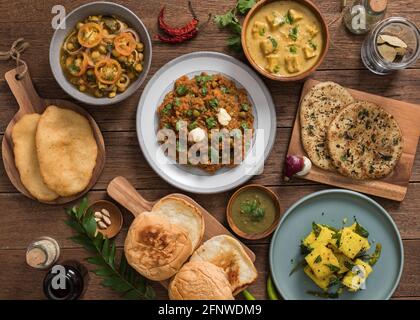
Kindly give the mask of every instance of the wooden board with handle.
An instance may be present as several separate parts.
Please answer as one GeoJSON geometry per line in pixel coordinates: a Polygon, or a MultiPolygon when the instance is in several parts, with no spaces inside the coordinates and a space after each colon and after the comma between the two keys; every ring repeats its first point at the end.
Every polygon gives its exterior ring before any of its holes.
{"type": "MultiPolygon", "coordinates": [[[[402,156],[392,173],[383,179],[362,181],[356,180],[343,176],[338,173],[327,171],[314,166],[308,175],[301,178],[353,190],[376,196],[398,201],[402,201],[405,197],[409,183],[412,169],[414,162],[420,134],[420,106],[351,89],[347,89],[355,99],[368,101],[376,104],[382,107],[395,117],[403,133],[404,144],[402,156]]],[[[298,109],[287,154],[290,155],[306,155],[301,141],[300,113],[298,109]]],[[[300,102],[303,98],[313,86],[320,82],[309,78],[305,83],[302,92],[300,102]]]]}
{"type": "MultiPolygon", "coordinates": [[[[153,202],[144,199],[130,183],[126,178],[120,176],[113,179],[108,185],[107,190],[108,195],[128,210],[136,217],[144,212],[151,211],[155,203],[156,203],[160,200],[153,202]]],[[[191,198],[185,195],[177,193],[173,193],[161,198],[164,199],[167,197],[177,197],[187,201],[188,202],[199,210],[203,216],[205,225],[205,229],[203,238],[203,242],[217,235],[228,235],[234,237],[222,224],[205,209],[191,198]]],[[[250,249],[240,242],[251,259],[254,263],[256,258],[254,253],[250,249]]],[[[168,281],[162,281],[162,286],[167,287],[168,285],[168,281]]]]}
{"type": "Polygon", "coordinates": [[[22,76],[24,77],[18,80],[17,75],[22,67],[18,67],[5,73],[5,79],[18,103],[19,107],[19,111],[15,115],[9,123],[4,134],[2,145],[2,156],[5,170],[11,182],[18,191],[31,199],[35,199],[24,186],[20,180],[20,176],[15,164],[14,154],[13,149],[12,132],[14,125],[26,114],[37,113],[42,114],[47,107],[51,105],[72,110],[86,117],[91,125],[98,148],[98,153],[96,161],[96,165],[90,182],[83,192],[70,197],[60,197],[55,200],[46,202],[40,201],[41,202],[51,204],[62,204],[70,202],[80,197],[91,189],[97,181],[105,165],[105,146],[102,134],[97,124],[90,114],[82,108],[71,102],[65,100],[51,99],[43,99],[37,94],[28,71],[22,76]]]}

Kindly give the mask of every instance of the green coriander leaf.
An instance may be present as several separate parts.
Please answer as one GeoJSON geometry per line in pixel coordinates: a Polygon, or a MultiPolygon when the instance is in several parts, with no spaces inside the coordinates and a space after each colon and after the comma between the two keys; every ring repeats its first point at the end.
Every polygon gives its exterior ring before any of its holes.
{"type": "Polygon", "coordinates": [[[215,117],[210,117],[206,119],[207,128],[210,129],[211,129],[217,126],[217,123],[215,119],[213,118],[215,117]]]}
{"type": "Polygon", "coordinates": [[[322,260],[322,258],[319,254],[314,261],[316,263],[320,263],[322,260]]]}
{"type": "Polygon", "coordinates": [[[290,11],[288,11],[284,18],[285,18],[285,22],[288,24],[293,24],[294,22],[294,20],[290,13],[290,11]]]}
{"type": "Polygon", "coordinates": [[[238,0],[237,5],[237,9],[240,14],[244,15],[255,5],[256,1],[254,0],[238,0]]]}
{"type": "Polygon", "coordinates": [[[294,41],[296,41],[298,37],[299,27],[300,26],[296,26],[290,29],[289,30],[289,38],[293,40],[294,41]]]}
{"type": "Polygon", "coordinates": [[[271,36],[270,36],[267,38],[271,41],[273,48],[277,48],[278,46],[277,40],[271,36]]]}
{"type": "Polygon", "coordinates": [[[240,35],[242,30],[242,28],[237,17],[236,16],[234,10],[230,10],[223,15],[217,15],[214,17],[214,21],[219,27],[220,28],[226,28],[235,33],[240,35]]]}
{"type": "Polygon", "coordinates": [[[294,45],[290,45],[289,48],[290,53],[296,54],[297,52],[297,47],[294,45]]]}
{"type": "Polygon", "coordinates": [[[179,96],[185,96],[187,94],[188,90],[186,86],[184,85],[179,85],[178,87],[177,85],[176,92],[179,96]]]}
{"type": "Polygon", "coordinates": [[[242,47],[241,38],[239,35],[236,35],[229,38],[228,37],[227,43],[228,47],[232,50],[236,52],[238,52],[242,51],[242,47]]]}

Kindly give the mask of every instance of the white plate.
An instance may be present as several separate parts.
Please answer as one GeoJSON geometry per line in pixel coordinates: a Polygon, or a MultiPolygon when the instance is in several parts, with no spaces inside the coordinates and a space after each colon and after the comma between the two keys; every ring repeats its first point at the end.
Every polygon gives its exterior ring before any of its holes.
{"type": "Polygon", "coordinates": [[[262,172],[264,163],[272,148],[276,133],[276,116],[274,104],[267,88],[263,82],[254,71],[243,63],[227,55],[214,52],[196,52],[178,57],[165,65],[154,75],[145,88],[138,105],[136,125],[139,142],[145,157],[153,169],[166,181],[176,187],[189,192],[206,194],[227,191],[247,181],[253,176],[262,172]],[[185,74],[191,77],[199,74],[204,71],[210,74],[220,73],[235,81],[237,86],[245,88],[254,110],[254,128],[262,130],[256,130],[252,146],[243,163],[233,168],[222,168],[213,174],[209,174],[197,168],[177,164],[164,155],[157,140],[158,122],[157,108],[162,102],[166,94],[173,89],[174,81],[185,74]]]}

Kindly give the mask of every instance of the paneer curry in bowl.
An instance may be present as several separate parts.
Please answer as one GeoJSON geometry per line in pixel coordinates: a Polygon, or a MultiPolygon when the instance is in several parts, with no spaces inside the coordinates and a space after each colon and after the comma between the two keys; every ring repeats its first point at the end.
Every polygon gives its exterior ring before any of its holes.
{"type": "Polygon", "coordinates": [[[304,78],[314,71],[322,62],[327,52],[329,40],[328,28],[322,15],[312,2],[305,0],[262,0],[247,14],[242,31],[242,42],[245,55],[253,67],[263,75],[271,79],[281,81],[292,81],[304,78]]]}

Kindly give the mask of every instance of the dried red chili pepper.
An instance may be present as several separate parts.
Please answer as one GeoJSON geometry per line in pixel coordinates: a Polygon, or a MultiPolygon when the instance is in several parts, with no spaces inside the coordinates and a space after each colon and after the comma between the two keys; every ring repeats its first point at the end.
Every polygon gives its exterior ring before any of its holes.
{"type": "Polygon", "coordinates": [[[189,4],[190,10],[193,16],[192,20],[182,27],[172,27],[167,24],[164,20],[164,13],[165,7],[162,8],[159,14],[158,21],[159,27],[166,33],[171,36],[179,36],[190,33],[196,29],[198,25],[199,21],[196,17],[192,8],[190,1],[189,4]]]}
{"type": "Polygon", "coordinates": [[[163,42],[171,44],[175,44],[180,43],[193,38],[198,34],[198,30],[196,29],[195,29],[191,31],[191,32],[175,36],[165,37],[167,36],[157,35],[157,37],[158,39],[163,42]]]}

